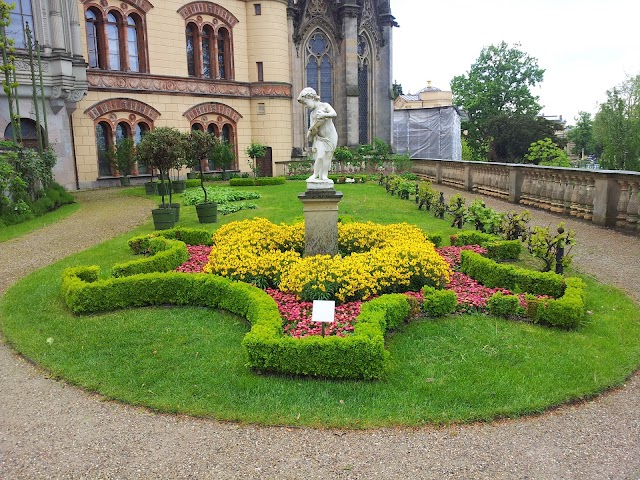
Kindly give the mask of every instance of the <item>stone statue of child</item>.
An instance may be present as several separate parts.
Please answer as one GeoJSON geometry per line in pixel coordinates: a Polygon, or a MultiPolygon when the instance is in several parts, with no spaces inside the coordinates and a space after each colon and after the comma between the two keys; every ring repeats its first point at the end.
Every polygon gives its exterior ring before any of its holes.
{"type": "Polygon", "coordinates": [[[327,177],[330,170],[334,151],[337,145],[338,135],[332,119],[338,115],[330,104],[322,102],[316,92],[313,88],[307,87],[302,90],[298,97],[298,101],[310,110],[310,125],[307,134],[307,138],[312,144],[312,152],[314,159],[314,173],[305,181],[316,183],[334,183],[327,177]]]}

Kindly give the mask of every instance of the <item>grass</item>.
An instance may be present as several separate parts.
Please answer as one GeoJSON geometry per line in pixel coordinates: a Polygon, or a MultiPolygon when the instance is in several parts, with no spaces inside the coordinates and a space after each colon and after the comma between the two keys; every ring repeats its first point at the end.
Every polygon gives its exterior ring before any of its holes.
{"type": "Polygon", "coordinates": [[[15,225],[5,226],[0,228],[0,243],[26,234],[56,222],[68,216],[77,211],[80,207],[80,203],[70,204],[64,205],[57,209],[44,215],[32,219],[15,225]]]}
{"type": "MultiPolygon", "coordinates": [[[[589,397],[622,383],[640,365],[640,308],[618,290],[599,284],[587,277],[589,323],[576,331],[566,332],[478,315],[453,316],[437,321],[417,321],[390,335],[386,343],[392,356],[384,379],[376,382],[347,381],[259,375],[247,370],[240,342],[249,327],[244,320],[222,312],[196,308],[149,308],[118,311],[100,315],[75,317],[68,312],[60,297],[60,274],[67,265],[98,264],[104,269],[130,256],[125,240],[149,227],[145,227],[49,266],[18,282],[0,301],[0,317],[7,342],[58,377],[114,399],[159,410],[252,423],[359,428],[396,425],[410,426],[495,419],[539,412],[552,406],[589,397]]],[[[448,223],[437,221],[408,202],[389,197],[379,186],[378,185],[340,186],[345,195],[339,211],[358,220],[423,222],[431,230],[448,231],[448,223]]],[[[225,222],[258,214],[275,221],[291,221],[303,208],[290,197],[300,192],[300,184],[279,187],[249,187],[262,193],[258,211],[240,212],[221,219],[225,222]]]]}

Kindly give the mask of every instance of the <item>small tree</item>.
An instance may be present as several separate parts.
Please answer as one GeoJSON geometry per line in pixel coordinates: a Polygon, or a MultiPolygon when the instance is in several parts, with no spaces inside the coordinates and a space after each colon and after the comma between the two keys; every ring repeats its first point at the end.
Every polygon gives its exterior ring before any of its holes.
{"type": "Polygon", "coordinates": [[[257,175],[258,166],[256,160],[256,159],[265,156],[267,151],[267,146],[261,143],[254,141],[252,141],[250,145],[247,147],[246,152],[247,155],[250,159],[249,164],[255,178],[257,175]]]}
{"type": "Polygon", "coordinates": [[[126,138],[119,141],[115,148],[111,146],[107,152],[107,158],[111,165],[119,171],[121,176],[127,176],[131,175],[135,161],[135,144],[132,138],[126,138]]]}
{"type": "Polygon", "coordinates": [[[575,243],[575,232],[571,230],[565,231],[563,222],[557,226],[557,234],[550,233],[550,227],[542,227],[536,226],[528,233],[528,250],[534,256],[543,260],[545,265],[543,272],[551,271],[554,266],[556,273],[563,274],[563,269],[571,264],[572,256],[568,254],[575,243]],[[564,250],[568,246],[568,250],[564,250]]]}
{"type": "MultiPolygon", "coordinates": [[[[141,163],[158,170],[162,179],[168,179],[170,169],[177,168],[183,164],[185,142],[181,132],[174,128],[166,127],[161,127],[153,130],[144,135],[136,150],[136,158],[141,163]]],[[[162,208],[168,208],[165,203],[164,188],[162,191],[162,208]]],[[[169,182],[169,205],[172,201],[172,195],[171,182],[169,182]]]]}
{"type": "Polygon", "coordinates": [[[204,195],[204,199],[203,203],[208,203],[207,191],[204,185],[203,163],[208,159],[216,145],[220,143],[219,139],[207,132],[196,130],[185,134],[185,159],[187,166],[195,170],[200,170],[199,178],[204,195]]]}
{"type": "MultiPolygon", "coordinates": [[[[223,139],[216,142],[210,152],[209,160],[210,158],[216,167],[219,167],[223,172],[229,169],[235,157],[233,146],[223,139]]],[[[257,156],[263,156],[266,152],[266,146],[265,148],[265,153],[257,156]]],[[[254,170],[254,177],[256,172],[254,170]]]]}
{"type": "Polygon", "coordinates": [[[525,159],[529,162],[539,165],[546,166],[571,167],[571,164],[565,152],[561,149],[549,138],[545,138],[545,139],[534,142],[530,145],[528,152],[525,156],[525,159]]]}

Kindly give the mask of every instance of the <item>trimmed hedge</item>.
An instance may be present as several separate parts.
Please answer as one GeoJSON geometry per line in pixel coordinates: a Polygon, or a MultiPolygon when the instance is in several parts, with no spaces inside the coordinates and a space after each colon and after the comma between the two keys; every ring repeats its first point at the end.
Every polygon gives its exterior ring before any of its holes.
{"type": "Polygon", "coordinates": [[[563,296],[557,299],[541,300],[529,300],[527,315],[535,322],[565,329],[569,329],[578,327],[585,321],[586,315],[586,295],[585,291],[586,285],[581,279],[573,277],[565,279],[566,285],[565,292],[563,296]]]}
{"type": "Polygon", "coordinates": [[[346,174],[334,174],[328,175],[328,178],[332,180],[335,184],[341,184],[346,183],[347,178],[353,179],[355,181],[352,183],[365,183],[368,179],[368,175],[358,174],[350,174],[344,173],[346,174]],[[343,178],[345,181],[342,181],[343,178]]]}
{"type": "Polygon", "coordinates": [[[63,273],[62,294],[69,309],[77,314],[86,314],[122,308],[169,304],[199,306],[224,309],[246,318],[253,325],[242,341],[248,357],[248,366],[259,371],[338,378],[376,379],[381,377],[389,354],[384,348],[384,334],[403,323],[411,310],[408,298],[402,294],[384,295],[363,305],[352,335],[345,337],[307,337],[300,339],[284,336],[281,319],[276,302],[263,291],[250,285],[207,274],[191,274],[172,272],[142,274],[98,280],[99,268],[95,266],[67,268],[63,273]]]}
{"type": "Polygon", "coordinates": [[[451,290],[438,290],[432,287],[426,286],[422,288],[423,296],[423,300],[422,311],[429,317],[440,317],[454,312],[457,305],[457,298],[455,293],[451,290]]]}
{"type": "Polygon", "coordinates": [[[258,177],[256,178],[234,178],[230,179],[230,186],[260,186],[281,185],[286,183],[286,177],[258,177]]]}
{"type": "Polygon", "coordinates": [[[437,248],[441,247],[442,241],[442,234],[427,234],[427,236],[428,240],[432,242],[435,246],[437,248]]]}
{"type": "Polygon", "coordinates": [[[516,315],[520,312],[522,312],[522,308],[520,305],[518,296],[514,295],[506,295],[500,292],[497,292],[488,300],[487,305],[488,309],[491,315],[506,318],[510,318],[516,315]]]}
{"type": "Polygon", "coordinates": [[[147,241],[142,239],[136,243],[136,248],[147,247],[142,249],[149,252],[151,256],[114,265],[111,273],[113,277],[122,277],[129,276],[141,273],[162,272],[170,271],[175,269],[187,261],[189,257],[187,248],[185,243],[181,241],[168,239],[160,236],[149,236],[147,241]]]}
{"type": "Polygon", "coordinates": [[[179,240],[188,245],[213,245],[212,235],[208,230],[201,229],[177,227],[172,229],[162,230],[149,234],[133,237],[128,242],[129,247],[137,254],[146,253],[149,248],[149,239],[153,237],[162,237],[174,240],[179,240]]]}
{"type": "Polygon", "coordinates": [[[487,256],[497,261],[512,260],[517,260],[522,252],[522,244],[520,240],[503,240],[498,236],[477,231],[464,231],[450,236],[450,242],[452,246],[479,245],[487,249],[487,256]]]}
{"type": "Polygon", "coordinates": [[[565,288],[565,281],[562,276],[552,272],[539,272],[516,267],[512,265],[500,264],[475,252],[466,250],[461,252],[461,261],[460,270],[467,275],[484,285],[491,288],[505,288],[515,292],[525,292],[537,295],[545,295],[558,298],[564,294],[565,288]]]}

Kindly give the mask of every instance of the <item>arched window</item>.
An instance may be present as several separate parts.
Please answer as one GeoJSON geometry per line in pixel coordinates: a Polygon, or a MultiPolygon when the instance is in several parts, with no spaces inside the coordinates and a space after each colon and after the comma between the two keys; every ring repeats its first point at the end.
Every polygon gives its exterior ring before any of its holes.
{"type": "MultiPolygon", "coordinates": [[[[138,145],[144,136],[150,129],[148,125],[144,122],[140,122],[136,124],[134,131],[134,137],[133,137],[135,145],[138,145]]],[[[148,174],[149,170],[147,165],[137,164],[138,174],[148,174]]]]}
{"type": "Polygon", "coordinates": [[[360,35],[358,39],[358,45],[357,49],[358,59],[358,85],[359,95],[358,99],[359,103],[359,144],[368,144],[370,136],[369,134],[370,118],[370,87],[371,69],[370,50],[369,43],[364,35],[360,35]]]}
{"type": "Polygon", "coordinates": [[[332,65],[332,47],[326,35],[320,31],[316,31],[308,38],[306,49],[306,85],[315,89],[322,102],[333,103],[333,96],[332,91],[333,83],[332,78],[333,74],[332,65]]]}
{"type": "Polygon", "coordinates": [[[121,70],[120,57],[120,35],[118,25],[118,19],[114,13],[109,13],[107,16],[107,22],[106,27],[108,48],[109,68],[112,70],[121,70]]]}
{"type": "Polygon", "coordinates": [[[131,137],[130,132],[130,128],[128,124],[123,122],[119,122],[116,126],[116,131],[115,129],[116,137],[116,145],[120,143],[123,140],[131,137]]]}
{"type": "MultiPolygon", "coordinates": [[[[38,130],[37,123],[33,120],[29,118],[19,118],[18,123],[20,130],[20,138],[22,141],[22,145],[27,148],[38,149],[38,130]]],[[[9,122],[4,132],[4,140],[13,141],[13,124],[9,122]]],[[[47,147],[43,128],[40,126],[40,135],[43,142],[43,147],[47,147]]]]}
{"type": "Polygon", "coordinates": [[[207,132],[217,137],[219,137],[219,130],[217,125],[213,123],[210,123],[207,128],[207,132]]]}
{"type": "Polygon", "coordinates": [[[33,36],[34,25],[31,0],[14,0],[6,3],[14,3],[15,7],[11,11],[9,15],[10,24],[6,27],[6,33],[7,37],[15,41],[14,46],[17,48],[27,48],[28,45],[26,35],[26,24],[29,24],[33,36]]]}
{"type": "Polygon", "coordinates": [[[203,131],[203,127],[202,125],[198,123],[194,123],[191,127],[191,130],[194,131],[203,131]]]}
{"type": "Polygon", "coordinates": [[[100,40],[97,14],[92,10],[90,9],[85,12],[85,20],[87,40],[87,44],[89,64],[89,68],[101,68],[99,40],[100,40]]]}
{"type": "Polygon", "coordinates": [[[215,78],[215,63],[214,48],[212,43],[214,39],[213,29],[207,25],[202,29],[202,53],[203,75],[206,78],[215,78]]]}
{"type": "Polygon", "coordinates": [[[232,41],[230,29],[223,27],[216,28],[209,24],[199,26],[192,22],[186,24],[185,31],[188,75],[210,79],[234,79],[232,41]]]}
{"type": "Polygon", "coordinates": [[[111,141],[111,126],[106,122],[99,122],[96,126],[96,141],[98,160],[98,176],[112,176],[111,166],[107,156],[107,152],[112,144],[111,141]]]}
{"type": "Polygon", "coordinates": [[[196,58],[195,45],[197,28],[194,24],[190,23],[186,25],[186,44],[187,56],[188,76],[196,76],[196,58]]]}
{"type": "Polygon", "coordinates": [[[133,11],[123,18],[117,10],[102,10],[97,6],[93,5],[85,11],[85,24],[87,40],[87,55],[89,62],[89,68],[96,68],[137,72],[148,72],[148,65],[146,51],[146,40],[144,22],[144,11],[133,11]]]}
{"type": "Polygon", "coordinates": [[[139,72],[140,70],[139,38],[138,32],[139,28],[135,18],[132,15],[127,18],[127,45],[129,65],[129,70],[135,72],[139,72]]]}

